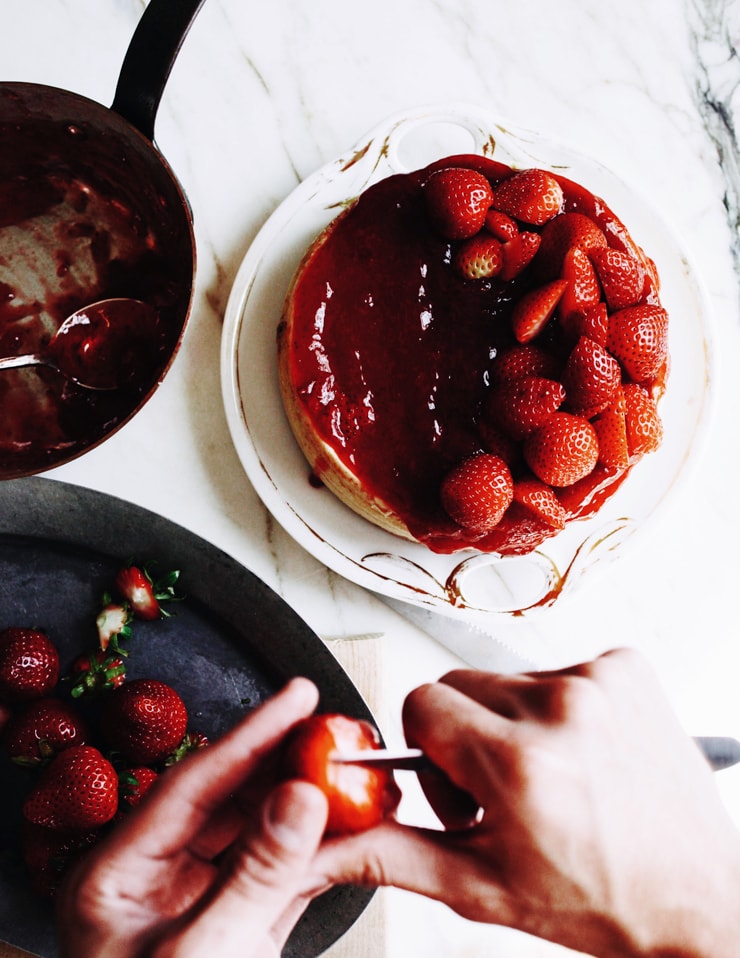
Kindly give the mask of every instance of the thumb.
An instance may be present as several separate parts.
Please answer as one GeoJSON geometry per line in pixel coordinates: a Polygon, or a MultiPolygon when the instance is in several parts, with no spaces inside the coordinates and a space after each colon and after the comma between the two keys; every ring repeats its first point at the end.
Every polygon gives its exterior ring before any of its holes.
{"type": "MultiPolygon", "coordinates": [[[[318,788],[306,782],[293,781],[280,784],[263,804],[260,827],[244,832],[236,842],[223,883],[211,902],[194,923],[182,931],[177,940],[174,953],[180,956],[216,953],[222,958],[255,956],[265,954],[264,947],[272,935],[286,937],[308,902],[302,894],[306,886],[306,875],[319,846],[325,828],[328,810],[325,796],[318,788]]],[[[277,945],[273,954],[280,954],[277,945]]]]}

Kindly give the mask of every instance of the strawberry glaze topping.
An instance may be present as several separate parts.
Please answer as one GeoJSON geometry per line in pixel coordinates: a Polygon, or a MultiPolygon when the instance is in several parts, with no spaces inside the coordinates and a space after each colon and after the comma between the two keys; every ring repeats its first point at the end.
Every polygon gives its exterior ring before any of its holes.
{"type": "MultiPolygon", "coordinates": [[[[518,495],[493,531],[482,533],[455,523],[441,505],[440,490],[445,476],[465,459],[485,451],[502,454],[486,444],[487,412],[496,382],[498,358],[517,345],[511,317],[519,300],[553,278],[552,258],[556,257],[555,274],[559,276],[565,251],[556,242],[530,260],[528,252],[514,278],[459,273],[452,267],[457,244],[431,227],[423,186],[436,170],[451,166],[473,169],[485,175],[494,189],[513,174],[508,166],[477,156],[456,156],[414,173],[394,175],[374,185],[334,224],[326,240],[312,251],[292,290],[292,335],[288,344],[291,387],[318,434],[360,480],[368,494],[386,502],[406,524],[412,535],[436,552],[451,552],[468,547],[507,554],[529,552],[562,524],[545,521],[518,495]]],[[[624,227],[599,198],[561,176],[562,213],[581,213],[600,228],[610,248],[643,261],[624,227]]],[[[593,514],[629,471],[598,465],[586,478],[564,490],[555,489],[570,519],[593,514]]],[[[536,329],[537,345],[561,374],[574,344],[566,323],[544,319],[536,329]]],[[[547,225],[520,222],[517,239],[536,249],[547,225]]],[[[653,271],[646,268],[638,303],[660,306],[653,271]]],[[[533,478],[520,455],[508,461],[515,483],[533,478]]],[[[646,385],[656,395],[662,389],[663,365],[658,378],[646,385]]],[[[319,480],[324,465],[313,464],[319,480]]]]}

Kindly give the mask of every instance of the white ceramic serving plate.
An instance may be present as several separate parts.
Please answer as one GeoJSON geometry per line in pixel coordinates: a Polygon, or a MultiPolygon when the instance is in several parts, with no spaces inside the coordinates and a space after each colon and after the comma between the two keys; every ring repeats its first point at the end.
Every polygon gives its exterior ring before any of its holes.
{"type": "Polygon", "coordinates": [[[292,537],[323,563],[355,583],[390,597],[449,612],[456,610],[508,614],[547,607],[583,580],[583,575],[621,552],[626,541],[652,516],[681,478],[705,431],[712,391],[711,321],[704,291],[676,238],[645,201],[608,169],[564,146],[505,123],[475,107],[454,105],[414,111],[390,117],[347,153],[309,177],[278,208],[258,234],[239,269],[227,307],[221,356],[224,403],[232,437],[245,471],[266,506],[292,537]],[[666,433],[661,449],[640,462],[618,491],[592,519],[574,523],[530,556],[513,558],[468,551],[444,556],[386,533],[353,513],[326,489],[309,483],[309,468],[291,432],[282,408],[277,373],[276,330],[288,284],[304,253],[320,231],[369,185],[393,173],[412,171],[448,154],[477,152],[517,167],[537,166],[554,170],[584,185],[605,201],[656,263],[662,280],[662,300],[670,315],[671,370],[667,391],[659,406],[666,433]]]}

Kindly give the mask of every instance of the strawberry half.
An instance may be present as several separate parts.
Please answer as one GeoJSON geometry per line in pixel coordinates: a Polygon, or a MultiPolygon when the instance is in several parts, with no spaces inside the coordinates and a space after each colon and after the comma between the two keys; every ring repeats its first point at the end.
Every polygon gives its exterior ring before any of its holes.
{"type": "Polygon", "coordinates": [[[446,239],[455,240],[465,239],[473,236],[481,230],[484,224],[486,214],[491,204],[492,190],[489,182],[484,175],[472,169],[452,167],[435,171],[424,184],[424,192],[429,216],[437,231],[446,239]]]}
{"type": "Polygon", "coordinates": [[[58,651],[44,631],[21,627],[10,627],[0,632],[0,699],[9,702],[23,701],[44,696],[53,690],[59,678],[60,661],[58,651]]]}
{"type": "Polygon", "coordinates": [[[96,625],[98,636],[99,647],[104,652],[110,647],[125,654],[119,647],[119,641],[131,638],[131,629],[130,625],[132,617],[129,608],[119,603],[108,602],[101,610],[96,617],[96,625]]]}
{"type": "Polygon", "coordinates": [[[521,440],[541,426],[562,404],[566,396],[566,392],[561,382],[537,376],[527,376],[501,383],[491,390],[487,408],[490,417],[509,435],[514,439],[521,440]]]}
{"type": "Polygon", "coordinates": [[[607,246],[607,239],[600,227],[586,215],[578,212],[565,212],[547,222],[541,231],[541,243],[535,264],[538,274],[544,279],[560,276],[566,253],[575,246],[585,252],[607,246]]]}
{"type": "Polygon", "coordinates": [[[664,308],[654,305],[639,305],[613,312],[609,319],[607,339],[607,347],[620,363],[628,377],[638,383],[649,381],[656,378],[668,355],[668,315],[664,308]]]}
{"type": "Polygon", "coordinates": [[[607,342],[609,318],[606,304],[601,301],[581,311],[571,312],[565,318],[561,313],[560,320],[560,326],[567,337],[573,341],[577,341],[581,336],[585,336],[602,346],[606,346],[607,342]]]}
{"type": "Polygon", "coordinates": [[[626,418],[627,438],[630,460],[634,461],[646,454],[654,451],[661,445],[663,434],[663,427],[657,408],[656,402],[643,387],[633,383],[624,384],[623,388],[626,411],[626,418]]]}
{"type": "Polygon", "coordinates": [[[559,279],[536,288],[523,295],[512,310],[511,322],[514,335],[519,343],[528,343],[539,335],[552,317],[567,286],[567,280],[559,279]]]}
{"type": "Polygon", "coordinates": [[[537,479],[531,478],[525,478],[514,483],[514,502],[518,503],[523,506],[554,529],[561,530],[565,527],[566,513],[551,487],[537,479]]]}
{"type": "Polygon", "coordinates": [[[531,343],[514,345],[503,351],[496,359],[492,371],[492,380],[495,384],[514,380],[529,376],[536,376],[551,379],[556,379],[560,364],[553,354],[531,343]]]}
{"type": "Polygon", "coordinates": [[[186,732],[188,720],[187,709],[180,695],[167,684],[155,679],[138,679],[127,683],[107,694],[101,712],[100,727],[102,735],[109,747],[120,753],[128,762],[139,765],[154,765],[165,760],[180,744],[186,732]]]}
{"type": "Polygon", "coordinates": [[[503,460],[511,470],[515,468],[521,458],[520,444],[489,419],[483,419],[477,424],[483,450],[503,460]]]}
{"type": "Polygon", "coordinates": [[[509,281],[520,275],[533,259],[540,245],[540,236],[536,232],[523,231],[502,245],[503,265],[499,275],[502,280],[509,281]]]}
{"type": "Polygon", "coordinates": [[[492,236],[480,233],[462,242],[453,254],[452,263],[454,269],[464,279],[476,280],[492,278],[501,271],[503,264],[503,255],[501,242],[492,236]]]}
{"type": "Polygon", "coordinates": [[[118,777],[111,763],[94,747],[85,744],[71,747],[59,753],[41,773],[37,782],[24,803],[23,814],[28,821],[49,828],[62,830],[71,829],[85,830],[102,826],[115,816],[118,805],[118,777]]]}
{"type": "Polygon", "coordinates": [[[519,231],[518,226],[514,220],[506,214],[498,210],[490,209],[487,213],[484,222],[485,229],[503,243],[515,237],[519,231]]]}
{"type": "Polygon", "coordinates": [[[548,486],[563,487],[571,485],[587,475],[594,469],[598,459],[598,440],[593,426],[585,418],[564,412],[557,412],[548,418],[544,425],[524,441],[524,457],[532,472],[548,486]]]}
{"type": "Polygon", "coordinates": [[[559,304],[559,314],[562,320],[567,320],[572,313],[581,313],[586,309],[598,303],[601,297],[601,288],[593,265],[586,252],[577,246],[569,249],[564,257],[562,269],[562,277],[567,283],[559,304]]]}
{"type": "Polygon", "coordinates": [[[133,565],[119,569],[115,579],[116,588],[126,601],[135,617],[145,620],[154,620],[170,614],[162,608],[161,602],[176,600],[175,586],[179,576],[179,571],[171,571],[160,577],[155,581],[147,568],[133,565]]]}
{"type": "Polygon", "coordinates": [[[513,499],[513,482],[509,468],[502,459],[487,453],[480,453],[465,460],[452,469],[443,480],[440,492],[442,505],[450,517],[459,525],[475,533],[484,534],[496,527],[513,499]]]}
{"type": "Polygon", "coordinates": [[[629,466],[629,452],[626,419],[626,406],[621,388],[618,393],[618,400],[591,421],[596,432],[599,445],[599,462],[608,467],[622,471],[629,466]]]}
{"type": "Polygon", "coordinates": [[[621,370],[618,362],[605,348],[587,337],[581,337],[567,359],[562,378],[569,409],[590,418],[602,411],[613,401],[621,382],[621,370]]]}
{"type": "Polygon", "coordinates": [[[547,171],[535,168],[520,171],[499,183],[494,190],[491,206],[496,210],[500,211],[521,222],[532,225],[541,225],[556,216],[561,211],[563,204],[563,191],[557,180],[547,171]]]}
{"type": "Polygon", "coordinates": [[[597,273],[608,307],[612,311],[631,306],[637,303],[642,294],[645,283],[645,269],[631,254],[612,248],[597,248],[590,251],[589,255],[597,273]]]}

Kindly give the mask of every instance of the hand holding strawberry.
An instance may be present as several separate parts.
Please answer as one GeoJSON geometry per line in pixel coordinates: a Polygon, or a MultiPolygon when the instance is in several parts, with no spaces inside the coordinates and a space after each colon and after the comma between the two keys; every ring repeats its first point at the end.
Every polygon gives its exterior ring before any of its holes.
{"type": "Polygon", "coordinates": [[[219,953],[258,957],[277,955],[312,892],[318,891],[324,879],[313,872],[312,861],[326,824],[327,802],[320,790],[305,782],[290,781],[276,787],[265,771],[290,729],[310,715],[317,702],[317,690],[305,680],[295,680],[216,743],[165,774],[142,806],[127,816],[108,837],[87,855],[84,868],[75,870],[60,895],[60,939],[64,952],[81,957],[158,951],[200,953],[218,936],[219,953]]]}
{"type": "Polygon", "coordinates": [[[394,811],[400,799],[400,793],[389,770],[334,762],[332,757],[343,753],[371,751],[380,747],[378,732],[369,723],[339,714],[318,714],[301,721],[292,732],[281,764],[287,776],[310,782],[320,788],[328,800],[327,834],[341,835],[363,831],[378,824],[394,811]]]}

